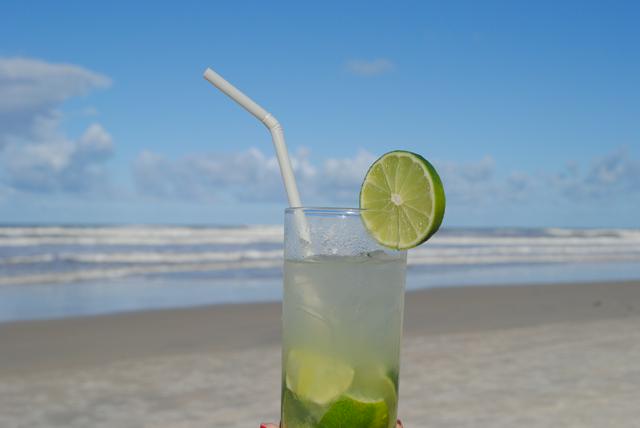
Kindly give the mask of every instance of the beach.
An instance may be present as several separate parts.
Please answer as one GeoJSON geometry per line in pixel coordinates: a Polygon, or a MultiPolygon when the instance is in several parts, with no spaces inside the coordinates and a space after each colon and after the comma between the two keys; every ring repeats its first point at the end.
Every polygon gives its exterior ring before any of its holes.
{"type": "MultiPolygon", "coordinates": [[[[414,291],[407,293],[400,386],[400,414],[406,427],[550,427],[638,427],[637,408],[640,385],[640,281],[571,284],[442,288],[414,291]]],[[[280,303],[244,303],[134,312],[98,316],[0,323],[0,427],[257,427],[260,422],[278,420],[280,371],[280,303]]]]}

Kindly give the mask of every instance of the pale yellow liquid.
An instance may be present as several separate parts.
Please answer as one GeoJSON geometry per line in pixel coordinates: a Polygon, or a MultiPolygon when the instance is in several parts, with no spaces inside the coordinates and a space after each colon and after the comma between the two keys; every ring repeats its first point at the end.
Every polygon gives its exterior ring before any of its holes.
{"type": "MultiPolygon", "coordinates": [[[[391,380],[396,393],[393,402],[389,404],[389,425],[395,426],[397,407],[397,396],[400,346],[404,297],[405,267],[406,263],[404,257],[386,255],[382,252],[375,252],[367,255],[357,256],[318,256],[299,261],[285,260],[284,271],[283,327],[283,399],[286,392],[286,364],[290,350],[302,350],[334,358],[354,369],[356,378],[367,377],[367,384],[375,385],[377,380],[371,378],[378,376],[384,381],[391,380]]],[[[305,419],[305,427],[313,428],[331,403],[327,403],[324,409],[310,408],[307,415],[287,415],[287,410],[283,408],[282,423],[283,428],[296,428],[301,417],[305,419]]],[[[374,396],[380,392],[373,390],[357,391],[358,395],[372,400],[389,398],[374,396]]],[[[299,414],[301,406],[297,406],[299,414]]]]}

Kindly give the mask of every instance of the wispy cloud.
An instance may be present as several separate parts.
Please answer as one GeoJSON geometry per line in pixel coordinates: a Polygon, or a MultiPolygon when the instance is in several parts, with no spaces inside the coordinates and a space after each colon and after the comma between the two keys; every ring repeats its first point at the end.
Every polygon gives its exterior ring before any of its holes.
{"type": "MultiPolygon", "coordinates": [[[[142,194],[155,197],[192,200],[213,200],[230,191],[237,200],[253,200],[259,202],[279,199],[282,195],[279,183],[279,170],[275,158],[266,155],[258,149],[252,148],[245,151],[230,153],[206,153],[192,154],[172,160],[161,154],[151,151],[143,151],[136,159],[133,166],[133,174],[138,191],[142,194]]],[[[297,168],[300,179],[304,179],[304,172],[297,168]]]]}
{"type": "Polygon", "coordinates": [[[489,156],[471,162],[442,162],[438,164],[446,188],[448,199],[455,203],[465,205],[487,204],[518,201],[536,200],[540,203],[552,204],[560,200],[577,202],[600,203],[604,200],[612,200],[623,195],[640,195],[640,160],[632,158],[627,149],[619,148],[596,158],[585,166],[573,161],[560,171],[543,170],[534,174],[520,170],[507,171],[500,169],[493,158],[489,156]]]}
{"type": "Polygon", "coordinates": [[[498,183],[494,179],[496,168],[495,160],[490,156],[486,156],[480,159],[466,162],[460,162],[446,161],[440,162],[435,165],[440,173],[444,184],[448,199],[453,202],[460,203],[479,203],[485,200],[488,194],[497,192],[498,183]]]}
{"type": "Polygon", "coordinates": [[[374,76],[389,73],[395,69],[395,64],[388,59],[381,58],[371,60],[353,59],[346,62],[346,70],[355,75],[362,76],[374,76]]]}
{"type": "Polygon", "coordinates": [[[22,145],[8,145],[1,157],[6,176],[4,178],[8,185],[17,190],[39,193],[60,191],[75,192],[86,192],[105,185],[108,178],[103,163],[111,156],[113,147],[112,138],[100,124],[91,124],[78,140],[73,140],[57,135],[47,135],[47,140],[42,142],[34,142],[22,145]]]}
{"type": "MultiPolygon", "coordinates": [[[[195,154],[176,159],[170,159],[155,152],[145,151],[140,154],[133,165],[134,178],[139,193],[153,197],[181,199],[212,200],[222,197],[230,197],[243,202],[281,202],[285,200],[277,159],[272,155],[268,155],[255,147],[244,151],[233,153],[207,153],[195,154]]],[[[357,203],[357,196],[361,182],[368,167],[376,158],[367,151],[361,150],[354,157],[331,158],[315,163],[311,162],[309,151],[303,148],[292,154],[291,161],[299,185],[306,200],[321,203],[329,202],[338,203],[342,202],[357,203]]]]}
{"type": "Polygon", "coordinates": [[[70,97],[84,94],[96,87],[106,87],[112,82],[107,76],[91,71],[77,65],[49,63],[41,60],[24,58],[0,58],[0,112],[10,112],[40,109],[44,106],[53,106],[70,97]]]}
{"type": "Polygon", "coordinates": [[[107,178],[103,163],[112,155],[113,143],[110,134],[98,123],[91,124],[79,138],[68,138],[60,128],[61,114],[59,108],[61,103],[72,97],[85,94],[94,89],[107,87],[110,83],[110,78],[75,65],[50,63],[35,59],[19,58],[0,58],[0,167],[0,184],[17,191],[38,192],[67,191],[74,192],[87,191],[103,185],[107,178]]]}
{"type": "Polygon", "coordinates": [[[640,160],[633,159],[626,148],[619,148],[603,156],[594,159],[589,166],[585,168],[574,162],[568,164],[565,169],[549,177],[548,182],[566,197],[577,200],[594,199],[601,199],[626,193],[640,193],[640,160]]]}
{"type": "MultiPolygon", "coordinates": [[[[551,203],[559,198],[565,199],[569,193],[586,198],[599,198],[614,195],[622,189],[640,194],[640,162],[628,158],[623,151],[616,151],[593,161],[585,173],[570,175],[566,172],[545,171],[534,174],[520,170],[504,171],[491,155],[465,162],[435,161],[434,165],[441,175],[449,203],[461,207],[489,206],[534,200],[538,203],[551,203]]],[[[255,148],[233,153],[198,153],[173,160],[155,152],[145,151],[138,156],[133,168],[136,186],[140,194],[154,197],[206,201],[227,196],[240,202],[286,202],[276,157],[255,148]]],[[[360,150],[352,156],[337,158],[313,159],[307,149],[301,149],[292,154],[292,161],[297,180],[306,202],[321,203],[358,204],[357,197],[364,175],[376,156],[365,150],[360,150]]]]}

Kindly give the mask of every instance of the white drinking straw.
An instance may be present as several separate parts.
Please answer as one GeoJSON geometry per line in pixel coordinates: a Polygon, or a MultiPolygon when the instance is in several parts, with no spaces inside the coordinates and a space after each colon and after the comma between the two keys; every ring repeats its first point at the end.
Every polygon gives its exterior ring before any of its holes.
{"type": "MultiPolygon", "coordinates": [[[[290,207],[301,207],[302,205],[286,145],[282,127],[276,118],[226,80],[210,68],[207,68],[204,73],[204,78],[262,122],[270,131],[290,207]]],[[[309,236],[309,232],[302,212],[296,211],[294,215],[298,223],[298,227],[301,239],[307,243],[310,241],[309,236]]]]}

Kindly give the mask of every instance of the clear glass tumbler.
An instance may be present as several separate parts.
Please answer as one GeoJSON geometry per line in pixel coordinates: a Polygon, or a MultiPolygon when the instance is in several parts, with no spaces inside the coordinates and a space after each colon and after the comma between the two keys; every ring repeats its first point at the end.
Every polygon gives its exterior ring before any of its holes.
{"type": "Polygon", "coordinates": [[[391,250],[381,246],[369,235],[361,219],[361,210],[348,208],[290,208],[285,211],[285,257],[284,268],[282,382],[281,420],[283,428],[348,427],[386,428],[395,426],[398,397],[399,356],[403,315],[406,260],[406,252],[391,250]],[[301,240],[303,226],[311,243],[301,240]]]}

